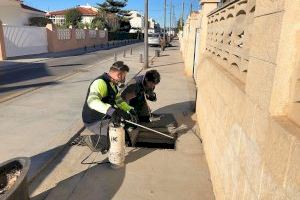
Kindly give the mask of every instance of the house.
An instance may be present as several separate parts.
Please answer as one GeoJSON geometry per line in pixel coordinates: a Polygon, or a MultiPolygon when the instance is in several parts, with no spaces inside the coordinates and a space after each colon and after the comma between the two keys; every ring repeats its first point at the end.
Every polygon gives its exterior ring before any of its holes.
{"type": "Polygon", "coordinates": [[[29,6],[24,4],[21,0],[1,0],[0,3],[0,19],[4,25],[19,26],[29,25],[29,19],[33,17],[45,17],[46,12],[40,10],[29,6]]]}
{"type": "MultiPolygon", "coordinates": [[[[131,28],[130,32],[137,32],[137,30],[142,30],[144,27],[144,16],[139,13],[140,12],[135,11],[131,11],[130,14],[130,23],[132,30],[131,28]]],[[[159,24],[155,22],[156,21],[152,18],[149,18],[148,29],[149,27],[150,32],[159,32],[160,28],[159,29],[159,24]]]]}
{"type": "MultiPolygon", "coordinates": [[[[101,17],[101,13],[99,13],[97,8],[94,7],[87,4],[88,5],[81,5],[74,8],[79,11],[82,15],[82,21],[80,22],[87,24],[91,24],[92,21],[95,17],[100,15],[101,17]]],[[[69,9],[62,10],[49,12],[45,15],[50,19],[51,19],[54,24],[61,25],[65,23],[65,15],[68,11],[72,9],[73,8],[69,8],[69,9]]],[[[111,27],[115,27],[119,26],[119,24],[117,16],[113,14],[108,14],[106,17],[108,23],[111,27]]]]}
{"type": "Polygon", "coordinates": [[[130,32],[137,32],[135,31],[139,30],[143,29],[144,20],[144,16],[142,16],[139,12],[135,11],[130,11],[130,20],[129,20],[132,30],[131,28],[130,32]]]}
{"type": "MultiPolygon", "coordinates": [[[[97,16],[98,13],[97,9],[91,6],[77,6],[75,9],[79,11],[82,15],[82,23],[91,23],[93,19],[97,16]]],[[[49,12],[45,15],[50,19],[51,19],[54,24],[61,25],[65,23],[65,14],[71,9],[64,9],[66,10],[62,10],[49,12]]]]}

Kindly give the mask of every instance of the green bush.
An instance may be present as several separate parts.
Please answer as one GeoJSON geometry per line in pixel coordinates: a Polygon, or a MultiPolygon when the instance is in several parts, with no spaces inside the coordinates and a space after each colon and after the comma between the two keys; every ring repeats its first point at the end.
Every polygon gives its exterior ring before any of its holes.
{"type": "Polygon", "coordinates": [[[49,19],[44,17],[31,17],[29,20],[29,25],[32,26],[45,27],[48,23],[52,23],[53,22],[49,19]]]}
{"type": "Polygon", "coordinates": [[[81,22],[82,18],[82,14],[76,9],[72,9],[70,10],[65,14],[66,24],[72,25],[74,28],[78,28],[78,27],[81,22]]]}
{"type": "Polygon", "coordinates": [[[138,33],[134,33],[122,32],[109,32],[108,35],[108,41],[119,40],[133,39],[137,39],[138,37],[138,33]]]}

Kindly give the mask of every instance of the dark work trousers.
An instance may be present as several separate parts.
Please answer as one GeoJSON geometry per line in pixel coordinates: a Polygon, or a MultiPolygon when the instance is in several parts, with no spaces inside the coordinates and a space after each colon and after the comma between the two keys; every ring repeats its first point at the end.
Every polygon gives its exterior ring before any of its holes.
{"type": "Polygon", "coordinates": [[[139,121],[142,122],[149,122],[150,114],[151,114],[150,109],[144,96],[145,95],[143,95],[132,99],[131,101],[130,99],[129,105],[133,107],[136,111],[138,116],[139,121]]]}
{"type": "Polygon", "coordinates": [[[87,145],[91,148],[92,151],[107,151],[109,148],[109,140],[108,136],[109,122],[111,120],[107,119],[105,120],[99,121],[92,123],[88,123],[90,124],[85,123],[85,127],[94,134],[89,136],[88,137],[86,140],[87,145]]]}

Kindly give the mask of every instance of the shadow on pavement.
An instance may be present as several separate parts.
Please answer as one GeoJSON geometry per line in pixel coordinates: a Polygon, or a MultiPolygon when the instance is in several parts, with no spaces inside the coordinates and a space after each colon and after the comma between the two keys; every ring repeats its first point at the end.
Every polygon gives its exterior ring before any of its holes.
{"type": "MultiPolygon", "coordinates": [[[[0,85],[10,84],[25,81],[31,80],[48,76],[52,75],[50,71],[47,68],[46,64],[44,63],[31,63],[29,64],[25,64],[28,66],[17,69],[10,69],[9,67],[2,69],[0,69],[0,77],[1,77],[0,81],[0,85]]],[[[18,65],[24,65],[24,63],[15,63],[18,65]]]]}
{"type": "MultiPolygon", "coordinates": [[[[103,164],[95,165],[77,174],[59,182],[55,187],[40,194],[31,198],[31,200],[39,200],[47,198],[52,199],[58,199],[62,200],[67,199],[83,199],[87,200],[91,199],[99,199],[108,200],[112,199],[123,183],[126,171],[126,165],[122,168],[118,169],[112,169],[109,164],[103,164]]],[[[127,164],[134,162],[139,159],[156,150],[154,149],[132,149],[126,157],[125,162],[127,164]]],[[[97,160],[94,161],[97,162],[97,160]]]]}
{"type": "Polygon", "coordinates": [[[195,110],[195,102],[193,101],[184,101],[186,102],[182,102],[166,106],[158,109],[152,113],[159,114],[169,113],[173,114],[174,118],[176,118],[177,127],[172,131],[175,131],[177,135],[177,138],[186,133],[195,126],[196,122],[197,121],[193,119],[193,117],[195,110]]]}
{"type": "Polygon", "coordinates": [[[48,67],[66,67],[79,66],[84,64],[64,64],[62,65],[53,65],[48,67]]]}
{"type": "Polygon", "coordinates": [[[23,89],[32,88],[40,87],[44,86],[53,85],[59,84],[60,83],[53,81],[49,81],[51,82],[46,82],[33,84],[21,85],[16,86],[0,87],[0,93],[7,92],[15,90],[23,89]]]}
{"type": "Polygon", "coordinates": [[[181,112],[181,113],[186,112],[194,112],[195,108],[195,102],[193,101],[184,101],[186,102],[182,102],[174,104],[169,105],[158,109],[153,112],[159,114],[166,113],[173,113],[175,114],[181,112]]]}
{"type": "Polygon", "coordinates": [[[182,62],[175,62],[177,63],[172,63],[160,65],[155,65],[150,67],[150,68],[154,68],[159,67],[168,66],[178,64],[184,63],[182,62]]]}

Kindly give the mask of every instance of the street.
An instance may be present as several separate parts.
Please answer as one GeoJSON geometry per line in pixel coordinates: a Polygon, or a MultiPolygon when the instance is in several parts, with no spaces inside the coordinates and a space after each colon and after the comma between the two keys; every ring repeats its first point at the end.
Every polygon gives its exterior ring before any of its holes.
{"type": "Polygon", "coordinates": [[[109,59],[113,59],[114,53],[116,53],[119,59],[123,57],[123,52],[125,49],[127,56],[130,52],[130,48],[133,48],[133,51],[139,51],[143,46],[141,42],[137,44],[129,45],[116,48],[112,48],[107,50],[103,50],[91,52],[84,54],[65,56],[54,58],[52,58],[32,63],[18,63],[18,60],[11,60],[11,62],[14,62],[14,66],[1,69],[4,68],[0,66],[0,102],[3,102],[27,92],[43,86],[55,84],[61,79],[68,75],[73,74],[85,68],[96,65],[100,62],[109,59]]]}

